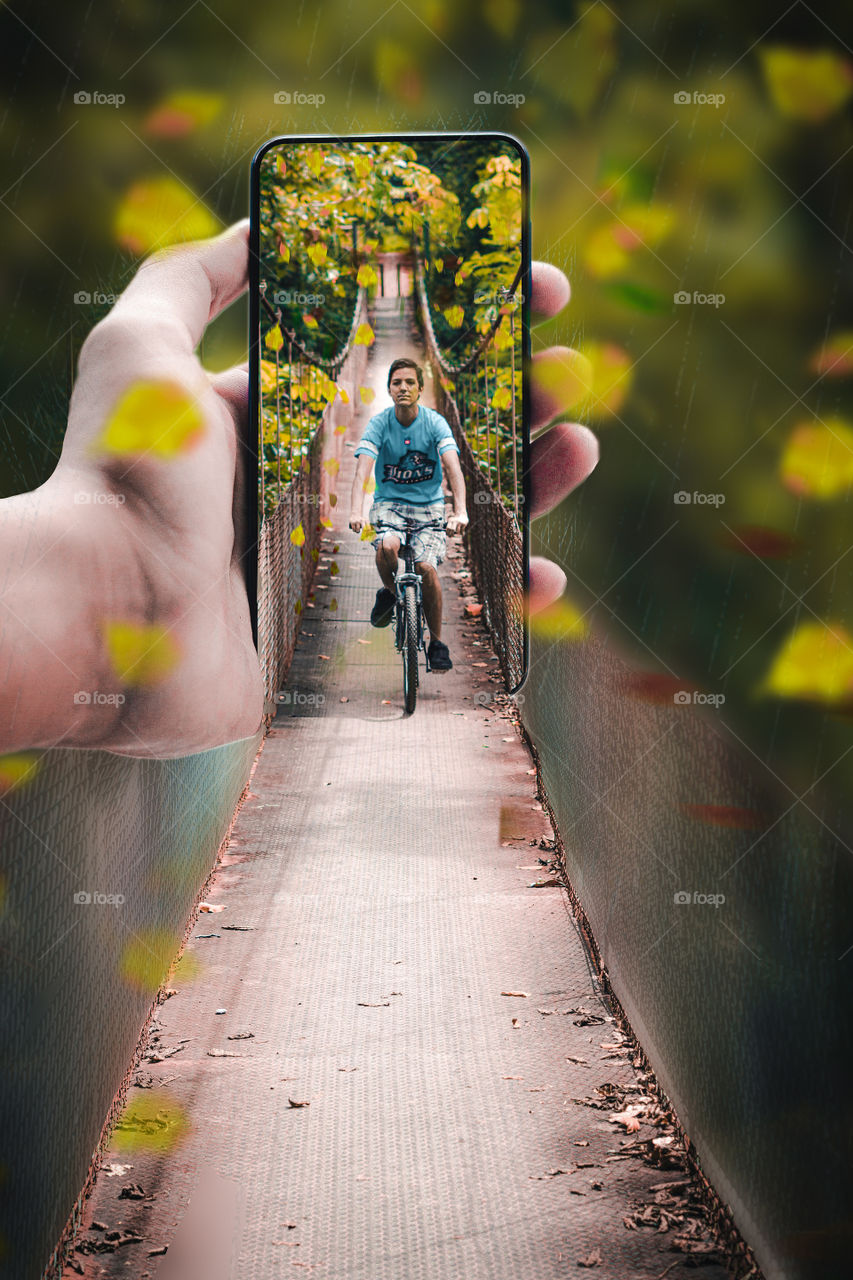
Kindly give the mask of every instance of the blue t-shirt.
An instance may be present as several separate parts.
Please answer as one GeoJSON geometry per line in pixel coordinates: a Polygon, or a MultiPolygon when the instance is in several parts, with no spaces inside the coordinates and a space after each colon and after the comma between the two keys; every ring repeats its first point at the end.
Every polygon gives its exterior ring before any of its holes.
{"type": "Polygon", "coordinates": [[[406,426],[398,422],[394,404],[371,418],[355,451],[355,456],[366,452],[375,458],[376,500],[396,500],[424,504],[439,500],[442,496],[440,455],[451,449],[458,453],[458,448],[449,425],[441,414],[419,403],[417,415],[412,423],[406,426]]]}

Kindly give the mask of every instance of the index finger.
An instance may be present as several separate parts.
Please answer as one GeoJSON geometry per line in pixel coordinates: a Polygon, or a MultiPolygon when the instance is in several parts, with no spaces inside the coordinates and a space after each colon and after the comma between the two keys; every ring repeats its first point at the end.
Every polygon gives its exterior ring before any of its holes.
{"type": "Polygon", "coordinates": [[[249,219],[243,219],[212,239],[173,246],[154,254],[143,262],[128,286],[116,301],[112,314],[116,318],[144,320],[149,330],[153,319],[164,324],[164,341],[174,355],[175,321],[186,336],[179,353],[191,354],[197,346],[208,323],[246,290],[248,282],[248,241],[249,219]]]}

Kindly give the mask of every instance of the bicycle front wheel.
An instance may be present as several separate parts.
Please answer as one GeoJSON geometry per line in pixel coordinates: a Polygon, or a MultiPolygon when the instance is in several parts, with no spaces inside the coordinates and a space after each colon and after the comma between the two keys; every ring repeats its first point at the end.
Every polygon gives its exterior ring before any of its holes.
{"type": "Polygon", "coordinates": [[[406,587],[404,601],[404,643],[402,648],[403,666],[404,703],[406,712],[411,713],[415,710],[418,684],[418,624],[415,587],[411,585],[406,587]]]}

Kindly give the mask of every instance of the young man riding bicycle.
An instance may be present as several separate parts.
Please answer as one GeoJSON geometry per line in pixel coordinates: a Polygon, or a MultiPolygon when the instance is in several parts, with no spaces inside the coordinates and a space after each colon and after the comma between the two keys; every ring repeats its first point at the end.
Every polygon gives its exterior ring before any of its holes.
{"type": "Polygon", "coordinates": [[[453,666],[447,646],[441,641],[442,591],[436,568],[443,562],[446,545],[444,529],[426,527],[438,520],[443,523],[445,505],[442,493],[442,467],[446,469],[455,507],[445,526],[451,534],[468,524],[464,479],[453,434],[446,420],[436,411],[418,403],[424,383],[422,368],[413,360],[402,356],[390,365],[387,386],[395,404],[371,418],[354,453],[359,459],[352,489],[350,529],[359,534],[364,525],[363,510],[365,488],[374,465],[376,469],[376,491],[367,519],[375,531],[376,564],[383,584],[377,594],[370,620],[373,626],[384,627],[391,623],[395,604],[394,581],[401,543],[405,538],[406,520],[416,520],[410,537],[416,549],[416,570],[422,577],[424,609],[430,633],[428,655],[430,670],[447,671],[453,666]]]}

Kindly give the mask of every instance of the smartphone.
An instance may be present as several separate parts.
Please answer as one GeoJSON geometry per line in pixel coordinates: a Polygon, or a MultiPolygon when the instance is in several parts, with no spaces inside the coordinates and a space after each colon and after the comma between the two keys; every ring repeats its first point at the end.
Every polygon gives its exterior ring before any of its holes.
{"type": "MultiPolygon", "coordinates": [[[[246,496],[257,530],[257,555],[250,590],[255,641],[265,680],[269,716],[283,699],[300,630],[328,658],[343,662],[356,641],[350,623],[390,627],[394,642],[375,684],[397,705],[401,652],[405,706],[447,667],[429,626],[439,602],[445,619],[480,618],[499,662],[503,693],[517,693],[528,671],[528,640],[523,613],[529,573],[529,160],[523,145],[509,134],[445,133],[281,136],[264,143],[251,166],[250,291],[250,453],[257,463],[246,496]],[[390,581],[380,562],[389,546],[397,556],[390,581]],[[403,602],[412,594],[410,621],[403,602]]],[[[494,681],[474,695],[482,703],[498,691],[494,681]]]]}

